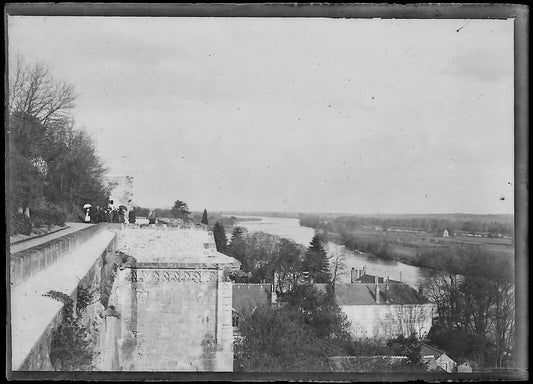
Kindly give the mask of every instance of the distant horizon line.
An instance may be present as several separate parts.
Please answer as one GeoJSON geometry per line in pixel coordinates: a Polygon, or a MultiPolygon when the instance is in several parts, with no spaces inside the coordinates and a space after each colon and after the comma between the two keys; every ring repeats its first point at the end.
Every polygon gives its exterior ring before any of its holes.
{"type": "Polygon", "coordinates": [[[268,211],[226,210],[213,210],[214,212],[229,213],[241,213],[239,214],[250,213],[256,214],[263,213],[273,213],[300,214],[306,214],[329,215],[490,215],[494,216],[499,215],[514,215],[514,213],[475,213],[461,212],[439,213],[432,212],[420,213],[382,213],[378,212],[374,213],[341,212],[317,212],[309,211],[305,212],[299,211],[268,211]]]}
{"type": "MultiPolygon", "coordinates": [[[[433,212],[419,213],[386,213],[376,212],[372,213],[344,212],[323,211],[319,212],[313,211],[288,211],[266,210],[232,210],[225,209],[221,210],[217,209],[210,209],[205,208],[209,214],[209,212],[215,212],[227,214],[253,215],[260,216],[262,215],[267,216],[270,214],[281,214],[300,215],[304,214],[313,215],[336,215],[355,216],[359,215],[372,216],[392,216],[425,215],[454,215],[487,216],[498,216],[507,215],[514,216],[514,213],[479,213],[459,212],[437,213],[433,212]]],[[[165,208],[157,207],[155,208],[138,206],[142,208],[155,209],[171,209],[171,207],[165,208]]],[[[191,210],[192,213],[203,212],[203,209],[199,210],[191,210]]]]}

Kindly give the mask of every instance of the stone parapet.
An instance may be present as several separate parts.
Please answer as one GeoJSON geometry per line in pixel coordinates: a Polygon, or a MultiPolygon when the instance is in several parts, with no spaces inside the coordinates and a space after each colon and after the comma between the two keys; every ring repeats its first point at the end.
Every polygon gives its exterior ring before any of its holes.
{"type": "Polygon", "coordinates": [[[80,230],[52,240],[42,244],[11,255],[10,260],[10,276],[12,287],[16,286],[25,281],[37,273],[47,268],[63,256],[87,241],[106,228],[105,222],[97,225],[89,226],[80,230]]]}
{"type": "Polygon", "coordinates": [[[216,251],[216,246],[212,232],[200,229],[181,229],[174,227],[142,227],[134,225],[124,225],[110,228],[117,233],[119,248],[121,252],[136,259],[137,267],[150,268],[195,268],[199,266],[207,268],[239,269],[240,263],[235,259],[216,251]]]}
{"type": "Polygon", "coordinates": [[[11,313],[12,367],[13,371],[28,370],[32,371],[43,370],[50,370],[49,354],[51,343],[52,332],[61,321],[61,312],[63,304],[45,295],[51,291],[61,292],[73,298],[75,307],[78,287],[80,284],[85,285],[93,291],[105,285],[104,279],[111,278],[108,266],[114,263],[115,233],[99,229],[99,233],[94,234],[91,238],[83,240],[87,233],[77,239],[81,244],[75,248],[71,246],[65,255],[57,262],[37,272],[11,289],[11,313]]]}

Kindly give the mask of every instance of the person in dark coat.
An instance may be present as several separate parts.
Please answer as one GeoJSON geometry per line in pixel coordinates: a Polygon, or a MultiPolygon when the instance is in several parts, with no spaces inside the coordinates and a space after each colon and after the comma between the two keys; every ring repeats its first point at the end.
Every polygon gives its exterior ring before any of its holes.
{"type": "Polygon", "coordinates": [[[119,219],[119,223],[125,223],[125,216],[124,211],[122,207],[119,207],[118,211],[119,219]]]}
{"type": "Polygon", "coordinates": [[[113,209],[112,214],[112,222],[115,223],[119,223],[119,213],[117,209],[113,209]]]}
{"type": "Polygon", "coordinates": [[[101,210],[100,206],[96,206],[95,213],[94,212],[94,217],[95,223],[99,223],[103,221],[102,212],[102,208],[101,210]]]}
{"type": "Polygon", "coordinates": [[[104,212],[104,221],[107,222],[111,223],[112,221],[112,215],[111,208],[108,206],[106,206],[104,212]]]}
{"type": "Polygon", "coordinates": [[[151,210],[148,218],[149,220],[149,224],[156,224],[156,219],[155,214],[153,210],[151,210]]]}
{"type": "Polygon", "coordinates": [[[135,224],[136,220],[136,215],[134,210],[132,208],[129,212],[128,219],[130,224],[135,224]]]}

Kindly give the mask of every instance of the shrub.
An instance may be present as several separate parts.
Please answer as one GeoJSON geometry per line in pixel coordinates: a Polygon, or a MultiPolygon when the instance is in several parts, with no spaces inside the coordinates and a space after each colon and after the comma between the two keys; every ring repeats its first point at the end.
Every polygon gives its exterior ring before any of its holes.
{"type": "Polygon", "coordinates": [[[41,223],[48,225],[55,225],[64,226],[66,219],[66,214],[62,211],[58,209],[54,208],[45,208],[43,209],[32,209],[31,214],[32,220],[41,223]]]}
{"type": "Polygon", "coordinates": [[[31,222],[32,222],[34,228],[41,228],[49,225],[44,219],[40,218],[31,218],[31,222]]]}
{"type": "Polygon", "coordinates": [[[11,235],[22,234],[26,235],[30,235],[32,230],[32,225],[31,221],[28,217],[21,213],[17,213],[12,216],[11,221],[11,235]]]}
{"type": "Polygon", "coordinates": [[[87,338],[87,331],[73,315],[73,300],[67,295],[61,292],[55,291],[50,291],[44,295],[52,298],[65,304],[62,311],[62,321],[53,332],[51,341],[50,358],[52,365],[55,370],[62,371],[90,370],[92,361],[93,351],[91,347],[90,342],[87,338]]]}

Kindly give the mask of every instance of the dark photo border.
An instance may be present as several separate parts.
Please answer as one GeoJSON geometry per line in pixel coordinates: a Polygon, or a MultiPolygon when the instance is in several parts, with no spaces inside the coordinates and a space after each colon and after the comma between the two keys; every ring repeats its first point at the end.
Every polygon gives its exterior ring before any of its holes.
{"type": "MultiPolygon", "coordinates": [[[[4,53],[5,66],[7,67],[8,33],[7,22],[9,16],[118,16],[141,17],[246,17],[329,18],[436,19],[514,19],[514,60],[515,65],[514,96],[515,145],[514,150],[515,165],[514,182],[515,216],[516,332],[515,359],[517,369],[489,374],[367,374],[345,373],[201,373],[177,372],[11,372],[10,308],[9,257],[6,257],[6,349],[7,379],[13,380],[83,380],[114,381],[118,380],[183,381],[398,381],[422,380],[427,381],[527,380],[529,376],[528,369],[529,333],[528,282],[528,177],[529,79],[528,67],[529,59],[529,9],[526,5],[508,4],[410,4],[404,5],[372,4],[269,3],[257,4],[237,3],[215,4],[154,4],[116,3],[112,4],[92,3],[11,3],[4,6],[4,38],[6,49],[4,53]]],[[[6,242],[6,255],[9,256],[9,247],[6,242]]],[[[5,96],[9,88],[5,83],[5,96]]],[[[7,80],[7,68],[3,74],[7,80]]]]}

